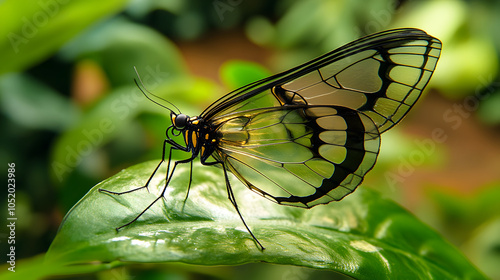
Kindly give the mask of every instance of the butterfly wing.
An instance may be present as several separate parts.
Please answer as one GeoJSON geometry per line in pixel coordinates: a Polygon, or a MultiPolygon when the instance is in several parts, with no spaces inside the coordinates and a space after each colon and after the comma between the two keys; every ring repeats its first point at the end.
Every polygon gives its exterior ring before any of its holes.
{"type": "Polygon", "coordinates": [[[207,108],[201,115],[205,119],[211,119],[237,111],[285,105],[333,105],[346,107],[363,112],[373,120],[381,133],[392,127],[404,117],[420,96],[432,75],[440,55],[441,41],[420,30],[406,28],[385,31],[361,38],[304,64],[279,74],[253,83],[229,93],[207,108]]]}
{"type": "Polygon", "coordinates": [[[292,105],[279,107],[251,110],[228,115],[215,121],[220,139],[214,157],[220,161],[248,187],[259,194],[277,203],[307,208],[340,199],[352,192],[361,182],[364,176],[375,165],[380,143],[378,129],[371,119],[364,114],[348,108],[335,106],[314,106],[292,105]]]}
{"type": "Polygon", "coordinates": [[[418,29],[396,29],[382,32],[361,38],[311,61],[282,73],[253,83],[232,92],[210,105],[201,115],[217,132],[218,142],[212,156],[226,167],[252,190],[277,203],[308,208],[342,198],[355,190],[365,175],[374,165],[378,154],[380,141],[379,135],[400,121],[413,106],[431,77],[440,54],[441,42],[418,29]]]}

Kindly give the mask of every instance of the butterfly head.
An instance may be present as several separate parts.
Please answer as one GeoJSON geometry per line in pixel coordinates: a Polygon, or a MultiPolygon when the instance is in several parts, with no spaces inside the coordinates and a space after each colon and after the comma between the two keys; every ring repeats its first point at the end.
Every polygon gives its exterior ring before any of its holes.
{"type": "Polygon", "coordinates": [[[171,112],[171,120],[174,127],[179,130],[182,130],[187,126],[190,119],[190,117],[185,114],[179,113],[181,114],[176,114],[173,112],[171,112]]]}

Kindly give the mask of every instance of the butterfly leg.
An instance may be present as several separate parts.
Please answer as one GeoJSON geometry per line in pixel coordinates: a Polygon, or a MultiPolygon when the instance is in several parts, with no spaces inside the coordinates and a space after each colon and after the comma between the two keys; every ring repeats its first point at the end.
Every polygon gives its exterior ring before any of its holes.
{"type": "Polygon", "coordinates": [[[245,227],[253,239],[257,244],[260,248],[261,251],[265,250],[265,248],[256,237],[250,229],[246,223],[242,215],[239,210],[239,208],[234,195],[229,179],[226,168],[224,163],[220,161],[210,162],[206,162],[203,160],[201,161],[203,165],[212,165],[221,164],[224,174],[225,180],[228,196],[228,198],[234,207],[242,222],[245,227]]]}
{"type": "Polygon", "coordinates": [[[230,184],[226,169],[223,163],[223,167],[228,195],[229,200],[230,200],[244,225],[247,230],[254,240],[258,245],[262,252],[265,248],[263,246],[255,236],[246,223],[242,215],[239,210],[233,191],[230,184]]]}
{"type": "Polygon", "coordinates": [[[133,192],[141,189],[145,188],[149,191],[149,187],[148,189],[149,184],[161,165],[165,161],[166,149],[166,145],[169,144],[171,145],[168,158],[168,163],[166,175],[166,182],[164,187],[160,196],[159,196],[152,202],[140,213],[131,221],[121,226],[116,228],[117,231],[135,222],[163,196],[178,163],[192,161],[193,157],[186,160],[180,161],[175,162],[174,168],[169,173],[172,153],[172,150],[177,149],[186,151],[188,148],[181,146],[174,142],[169,139],[166,139],[163,144],[162,158],[149,178],[144,186],[140,187],[130,190],[122,192],[115,192],[103,189],[99,189],[99,192],[103,192],[108,193],[114,195],[120,195],[133,192]]]}
{"type": "MultiPolygon", "coordinates": [[[[163,162],[165,161],[165,158],[166,144],[169,143],[167,138],[163,144],[163,148],[162,157],[161,161],[158,164],[144,186],[121,192],[116,192],[99,188],[98,192],[102,192],[114,195],[120,195],[137,191],[138,190],[145,188],[149,191],[148,187],[150,182],[163,162]]],[[[168,165],[170,166],[170,162],[172,153],[172,149],[171,147],[169,154],[169,161],[168,165]]],[[[167,173],[168,175],[168,170],[167,173]]]]}
{"type": "MultiPolygon", "coordinates": [[[[136,221],[159,200],[164,197],[165,192],[168,186],[178,164],[183,163],[192,162],[195,157],[192,157],[187,159],[178,161],[175,162],[171,172],[167,171],[166,178],[166,182],[160,195],[154,200],[140,213],[132,220],[129,222],[115,229],[117,230],[117,231],[135,222],[136,221]]],[[[173,149],[176,147],[172,147],[170,150],[170,154],[173,149]]],[[[169,155],[169,165],[170,163],[171,155],[170,157],[169,155]]]]}
{"type": "Polygon", "coordinates": [[[187,200],[189,196],[190,189],[192,181],[193,162],[192,160],[190,163],[190,174],[188,186],[186,196],[183,202],[182,208],[181,211],[184,212],[185,205],[187,200]]]}

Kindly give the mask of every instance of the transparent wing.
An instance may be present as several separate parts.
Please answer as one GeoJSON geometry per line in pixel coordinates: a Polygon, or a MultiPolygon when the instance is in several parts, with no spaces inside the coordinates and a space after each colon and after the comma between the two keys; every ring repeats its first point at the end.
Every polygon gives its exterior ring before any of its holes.
{"type": "Polygon", "coordinates": [[[441,42],[435,38],[418,29],[396,29],[382,32],[361,38],[311,61],[287,71],[245,86],[228,94],[207,108],[201,115],[206,120],[213,119],[234,112],[269,107],[288,105],[322,105],[341,106],[360,111],[371,118],[381,133],[390,128],[404,117],[420,96],[432,75],[440,54],[441,42]]]}
{"type": "Polygon", "coordinates": [[[378,154],[380,141],[377,127],[370,118],[364,114],[348,108],[335,106],[314,106],[293,105],[280,107],[252,110],[230,114],[218,119],[214,124],[218,127],[219,143],[213,156],[224,163],[226,167],[253,191],[277,203],[309,208],[318,204],[324,204],[340,199],[354,191],[361,182],[364,176],[374,165],[378,154]]]}

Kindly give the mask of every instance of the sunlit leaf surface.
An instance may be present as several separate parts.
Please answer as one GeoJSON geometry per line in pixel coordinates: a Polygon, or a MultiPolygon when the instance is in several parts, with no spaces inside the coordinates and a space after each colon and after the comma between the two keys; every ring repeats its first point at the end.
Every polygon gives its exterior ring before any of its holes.
{"type": "MultiPolygon", "coordinates": [[[[454,248],[436,233],[399,206],[364,187],[340,202],[318,206],[310,210],[277,205],[249,191],[236,180],[232,181],[236,198],[247,222],[266,249],[261,252],[244,227],[227,198],[222,172],[219,168],[195,165],[193,181],[189,197],[182,212],[189,176],[189,165],[179,166],[166,193],[166,199],[158,202],[136,222],[118,232],[114,229],[131,220],[154,200],[164,184],[164,176],[156,175],[150,185],[150,194],[145,189],[119,196],[114,196],[98,192],[98,187],[119,192],[143,186],[157,162],[147,162],[122,171],[94,187],[66,216],[46,258],[48,262],[78,263],[119,261],[126,262],[179,262],[208,265],[232,265],[261,261],[278,264],[286,264],[333,270],[360,279],[483,279],[482,275],[454,248]]],[[[164,168],[157,174],[164,174],[164,168]]]]}

